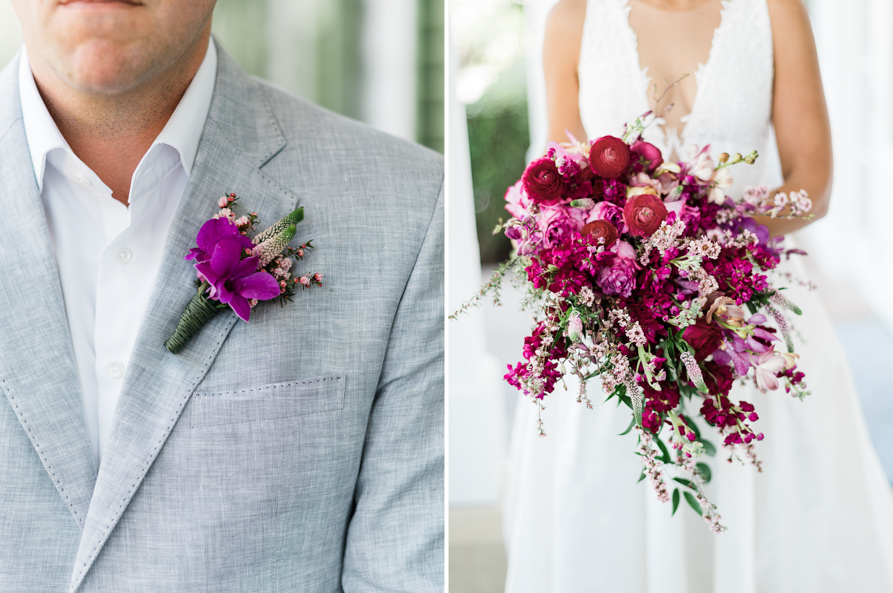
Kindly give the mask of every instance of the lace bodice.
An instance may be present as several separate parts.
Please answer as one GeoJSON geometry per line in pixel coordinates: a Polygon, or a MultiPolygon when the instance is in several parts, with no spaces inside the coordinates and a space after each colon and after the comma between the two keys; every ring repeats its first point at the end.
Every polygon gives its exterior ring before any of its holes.
{"type": "MultiPolygon", "coordinates": [[[[659,147],[666,156],[674,152],[681,158],[687,158],[692,148],[710,144],[714,156],[721,152],[748,154],[754,149],[765,155],[770,131],[772,95],[774,73],[771,25],[766,0],[723,0],[719,27],[714,32],[708,61],[698,66],[694,73],[697,89],[691,112],[680,119],[685,124],[680,135],[673,128],[665,131],[655,123],[645,130],[645,139],[659,147]]],[[[579,104],[582,122],[589,138],[596,138],[608,134],[619,135],[623,125],[650,109],[651,82],[647,68],[640,65],[637,36],[629,21],[630,6],[627,0],[588,0],[579,61],[579,104]]],[[[748,186],[766,182],[766,161],[763,157],[755,166],[735,166],[733,194],[748,186]]]]}

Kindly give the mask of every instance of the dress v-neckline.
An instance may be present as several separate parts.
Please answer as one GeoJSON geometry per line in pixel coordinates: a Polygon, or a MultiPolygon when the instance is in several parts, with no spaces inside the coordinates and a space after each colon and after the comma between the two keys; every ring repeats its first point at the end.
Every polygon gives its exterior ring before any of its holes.
{"type": "MultiPolygon", "coordinates": [[[[727,25],[727,16],[728,6],[734,0],[721,0],[720,17],[720,22],[713,32],[711,40],[711,45],[706,62],[698,63],[693,74],[695,78],[696,88],[691,110],[679,118],[683,125],[680,132],[676,127],[665,129],[657,120],[653,124],[660,135],[663,149],[671,154],[675,152],[677,158],[684,158],[678,151],[689,145],[686,140],[690,127],[690,122],[698,111],[698,107],[702,97],[702,81],[706,78],[705,73],[709,72],[716,60],[717,47],[722,38],[722,32],[727,25]],[[671,146],[671,136],[673,142],[671,146]]],[[[638,76],[646,93],[642,98],[647,111],[651,109],[651,103],[647,94],[654,84],[648,73],[648,67],[641,64],[641,57],[639,52],[638,33],[633,29],[629,18],[632,7],[629,0],[621,0],[624,14],[623,23],[627,30],[631,41],[631,66],[638,76]]]]}

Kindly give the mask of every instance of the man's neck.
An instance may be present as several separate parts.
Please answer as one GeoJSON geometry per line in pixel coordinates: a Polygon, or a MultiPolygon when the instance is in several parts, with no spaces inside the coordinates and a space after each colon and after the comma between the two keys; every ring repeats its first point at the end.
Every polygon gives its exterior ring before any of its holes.
{"type": "Polygon", "coordinates": [[[131,180],[136,167],[167,123],[199,68],[207,50],[210,35],[204,35],[184,57],[165,72],[130,92],[111,96],[83,93],[71,88],[46,67],[38,57],[30,60],[35,82],[47,108],[62,135],[78,158],[94,172],[112,191],[113,198],[128,205],[131,180]]]}

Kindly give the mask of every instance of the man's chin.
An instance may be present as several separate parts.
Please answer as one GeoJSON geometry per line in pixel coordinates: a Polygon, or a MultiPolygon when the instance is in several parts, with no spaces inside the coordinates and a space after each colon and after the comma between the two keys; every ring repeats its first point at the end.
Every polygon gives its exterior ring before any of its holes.
{"type": "Polygon", "coordinates": [[[115,10],[130,9],[142,6],[142,2],[138,0],[63,0],[60,4],[60,9],[67,10],[78,10],[98,12],[103,12],[115,10]]]}
{"type": "Polygon", "coordinates": [[[72,54],[64,76],[69,86],[81,92],[100,95],[117,95],[126,93],[138,87],[146,75],[147,66],[133,52],[103,44],[99,46],[82,47],[72,54]]]}

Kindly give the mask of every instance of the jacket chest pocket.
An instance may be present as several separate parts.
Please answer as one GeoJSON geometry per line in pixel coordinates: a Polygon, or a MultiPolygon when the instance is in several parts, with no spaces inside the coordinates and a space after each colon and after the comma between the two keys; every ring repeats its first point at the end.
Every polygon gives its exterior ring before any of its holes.
{"type": "Polygon", "coordinates": [[[205,392],[195,392],[192,397],[191,428],[197,428],[275,420],[335,412],[343,410],[345,397],[345,376],[327,376],[312,379],[271,384],[242,390],[209,393],[205,392]]]}

